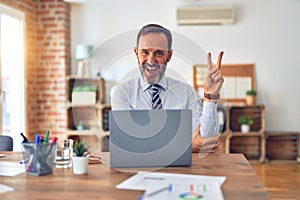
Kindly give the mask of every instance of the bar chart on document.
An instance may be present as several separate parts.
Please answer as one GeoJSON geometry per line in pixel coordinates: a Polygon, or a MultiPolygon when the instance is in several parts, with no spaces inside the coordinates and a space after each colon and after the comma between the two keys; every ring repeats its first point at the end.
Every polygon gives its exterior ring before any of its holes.
{"type": "Polygon", "coordinates": [[[155,187],[153,187],[153,190],[148,189],[145,193],[141,199],[144,200],[155,200],[159,199],[180,200],[219,200],[223,199],[222,193],[221,192],[220,187],[217,182],[212,182],[214,183],[180,183],[182,184],[177,183],[172,185],[171,189],[162,190],[160,189],[155,190],[155,187]]]}
{"type": "Polygon", "coordinates": [[[118,189],[141,190],[145,191],[139,200],[156,200],[160,199],[177,200],[223,200],[223,196],[221,186],[226,179],[226,177],[220,176],[205,176],[199,175],[177,174],[170,173],[148,172],[140,172],[135,175],[124,181],[115,187],[118,189]]]}

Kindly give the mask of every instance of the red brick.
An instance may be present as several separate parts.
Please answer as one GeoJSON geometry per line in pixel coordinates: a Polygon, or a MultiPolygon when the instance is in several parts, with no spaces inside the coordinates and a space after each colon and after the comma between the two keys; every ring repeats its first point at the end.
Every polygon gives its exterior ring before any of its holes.
{"type": "Polygon", "coordinates": [[[48,10],[38,10],[37,12],[37,16],[48,16],[50,13],[50,11],[48,10]]]}
{"type": "Polygon", "coordinates": [[[51,21],[55,21],[55,17],[42,17],[41,20],[43,22],[51,21]]]}

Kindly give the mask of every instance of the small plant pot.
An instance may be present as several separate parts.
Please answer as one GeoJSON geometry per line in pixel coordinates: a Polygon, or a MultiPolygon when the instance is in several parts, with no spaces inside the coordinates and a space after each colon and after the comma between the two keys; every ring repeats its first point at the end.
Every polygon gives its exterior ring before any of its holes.
{"type": "Polygon", "coordinates": [[[89,156],[81,157],[74,156],[72,157],[73,167],[73,173],[76,174],[86,174],[88,171],[88,166],[89,156]]]}
{"type": "Polygon", "coordinates": [[[256,96],[247,95],[246,98],[246,105],[254,105],[256,102],[256,96]]]}
{"type": "Polygon", "coordinates": [[[241,132],[244,133],[248,133],[250,130],[250,125],[244,124],[242,124],[241,127],[241,132]]]}

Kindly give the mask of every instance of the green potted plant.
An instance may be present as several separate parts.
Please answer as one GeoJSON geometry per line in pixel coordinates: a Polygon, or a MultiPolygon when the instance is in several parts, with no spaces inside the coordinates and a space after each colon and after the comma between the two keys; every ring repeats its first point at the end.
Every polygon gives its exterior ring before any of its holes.
{"type": "Polygon", "coordinates": [[[256,90],[250,89],[252,90],[247,90],[246,93],[246,104],[248,105],[252,105],[256,103],[256,97],[257,93],[256,90]]]}
{"type": "Polygon", "coordinates": [[[73,146],[73,152],[74,154],[72,158],[73,166],[73,173],[76,174],[84,174],[88,172],[88,168],[89,154],[88,149],[89,145],[88,145],[87,141],[83,140],[76,140],[73,146]]]}
{"type": "Polygon", "coordinates": [[[250,127],[253,123],[253,121],[251,117],[246,115],[242,115],[244,116],[240,116],[238,121],[241,126],[241,132],[246,133],[250,131],[250,127]]]}

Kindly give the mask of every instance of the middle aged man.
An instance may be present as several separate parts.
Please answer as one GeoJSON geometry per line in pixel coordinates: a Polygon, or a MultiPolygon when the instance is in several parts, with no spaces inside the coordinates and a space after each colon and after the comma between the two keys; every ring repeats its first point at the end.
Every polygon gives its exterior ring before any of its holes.
{"type": "Polygon", "coordinates": [[[219,144],[219,126],[217,116],[217,102],[219,98],[220,90],[223,84],[224,80],[220,72],[221,63],[223,52],[220,52],[218,58],[216,66],[213,66],[210,52],[207,56],[208,72],[205,78],[204,88],[205,92],[203,104],[193,87],[186,83],[165,76],[165,72],[167,64],[172,58],[172,36],[169,30],[157,24],[147,24],[139,32],[137,38],[137,46],[133,49],[137,58],[141,74],[141,77],[137,77],[130,80],[117,87],[114,91],[112,98],[112,110],[131,110],[154,109],[188,109],[192,110],[193,120],[193,132],[192,152],[215,152],[219,144]]]}

